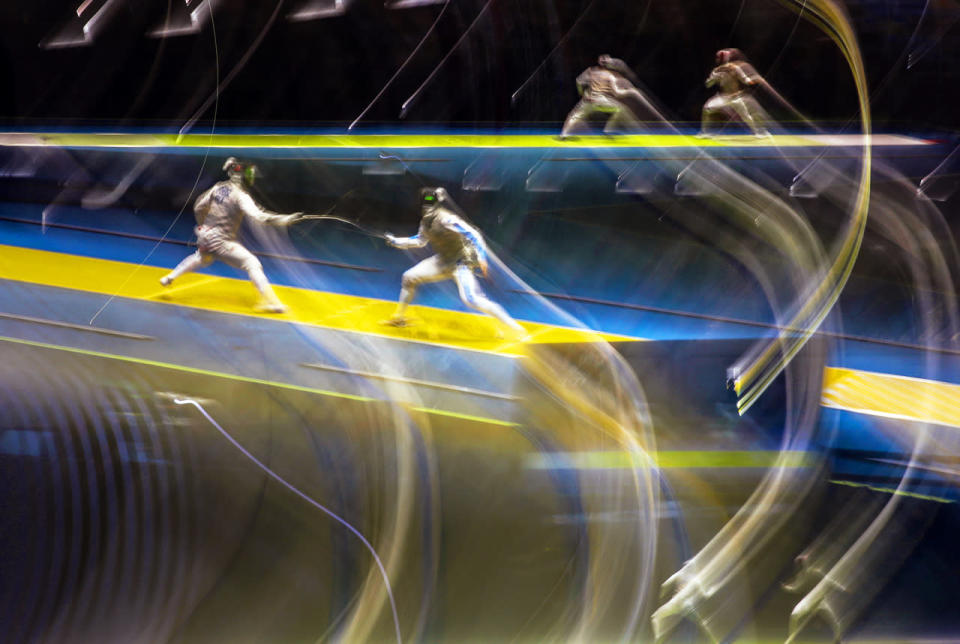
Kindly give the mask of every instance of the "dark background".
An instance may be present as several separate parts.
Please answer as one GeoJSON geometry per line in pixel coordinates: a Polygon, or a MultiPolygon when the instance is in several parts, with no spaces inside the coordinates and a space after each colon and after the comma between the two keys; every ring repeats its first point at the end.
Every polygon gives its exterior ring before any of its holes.
{"type": "MultiPolygon", "coordinates": [[[[219,124],[252,127],[344,127],[355,119],[401,65],[442,10],[442,4],[405,8],[386,8],[381,0],[353,0],[344,15],[300,22],[288,19],[304,0],[221,0],[199,34],[157,39],[145,34],[162,23],[171,0],[115,0],[118,9],[100,26],[92,45],[48,50],[41,46],[75,15],[78,0],[18,0],[0,6],[0,86],[0,123],[7,127],[96,125],[178,127],[197,113],[214,92],[217,80],[231,79],[199,118],[219,124]]],[[[670,121],[695,121],[709,92],[702,86],[718,47],[736,46],[744,51],[762,74],[805,115],[838,127],[857,116],[855,90],[849,68],[834,43],[814,26],[775,0],[592,0],[492,0],[474,24],[485,4],[478,0],[451,0],[435,31],[361,123],[366,127],[554,127],[577,100],[574,77],[604,52],[626,59],[670,121]],[[468,33],[401,119],[401,107],[473,23],[468,33]],[[510,98],[564,36],[569,34],[514,102],[510,98]]],[[[846,5],[865,59],[876,129],[903,131],[950,130],[958,125],[957,95],[960,8],[953,2],[913,0],[860,0],[846,5]]],[[[771,105],[774,118],[786,120],[790,114],[771,105]]]]}

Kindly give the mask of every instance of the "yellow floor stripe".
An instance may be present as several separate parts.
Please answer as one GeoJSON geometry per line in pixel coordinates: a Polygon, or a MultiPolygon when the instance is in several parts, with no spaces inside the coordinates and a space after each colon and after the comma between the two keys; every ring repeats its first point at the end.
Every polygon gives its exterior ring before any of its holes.
{"type": "MultiPolygon", "coordinates": [[[[9,132],[0,134],[0,146],[33,147],[42,146],[112,148],[185,148],[269,149],[321,148],[336,149],[495,148],[682,148],[763,147],[847,147],[864,145],[865,139],[860,135],[776,135],[766,138],[758,138],[751,135],[735,135],[704,139],[682,134],[646,134],[607,136],[583,136],[561,140],[558,136],[547,134],[481,134],[477,135],[431,134],[340,135],[334,134],[185,134],[89,133],[27,133],[9,132]]],[[[880,134],[871,136],[871,146],[929,145],[932,141],[910,137],[880,134]]]]}
{"type": "MultiPolygon", "coordinates": [[[[251,311],[257,296],[248,281],[200,274],[184,276],[172,289],[163,289],[156,281],[167,271],[160,268],[17,247],[0,245],[0,279],[5,279],[168,304],[224,313],[261,317],[251,311]]],[[[383,327],[378,322],[389,316],[395,304],[389,301],[279,286],[277,293],[290,308],[290,312],[270,318],[334,329],[515,356],[523,355],[523,345],[496,339],[496,322],[486,316],[426,307],[412,307],[411,312],[423,322],[405,330],[383,327]]],[[[823,406],[874,415],[960,427],[960,385],[879,373],[829,367],[824,372],[823,406]]],[[[634,341],[638,338],[525,322],[532,343],[567,343],[604,341],[634,341]]]]}
{"type": "Polygon", "coordinates": [[[169,270],[154,267],[11,246],[0,246],[0,278],[139,300],[189,307],[223,313],[270,318],[334,329],[514,356],[523,355],[524,343],[579,343],[603,341],[635,341],[635,338],[530,322],[521,322],[531,336],[522,344],[497,338],[497,323],[487,316],[427,307],[411,306],[410,313],[419,321],[410,327],[400,329],[383,326],[379,323],[390,316],[395,306],[391,301],[281,286],[274,287],[278,295],[289,308],[288,314],[259,316],[252,310],[257,300],[257,293],[249,281],[198,274],[183,275],[170,289],[164,289],[157,281],[169,270]]]}
{"type": "Polygon", "coordinates": [[[867,414],[956,427],[960,427],[960,385],[916,378],[848,369],[829,367],[824,371],[823,392],[821,402],[823,406],[867,414]]]}

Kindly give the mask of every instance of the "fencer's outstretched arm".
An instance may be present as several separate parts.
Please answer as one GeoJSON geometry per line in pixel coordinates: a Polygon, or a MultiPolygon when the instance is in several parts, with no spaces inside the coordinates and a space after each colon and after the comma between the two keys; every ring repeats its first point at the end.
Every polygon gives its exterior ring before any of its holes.
{"type": "Polygon", "coordinates": [[[639,93],[631,83],[625,79],[617,79],[612,86],[612,91],[615,97],[622,98],[635,93],[639,93]]]}
{"type": "Polygon", "coordinates": [[[245,215],[252,218],[260,223],[276,226],[287,226],[298,221],[303,217],[302,213],[296,213],[285,215],[273,212],[260,207],[249,194],[241,190],[237,190],[235,197],[237,205],[245,215]]]}
{"type": "Polygon", "coordinates": [[[388,234],[386,237],[387,242],[392,246],[399,249],[403,249],[420,248],[424,247],[427,243],[426,239],[420,234],[410,237],[395,237],[388,234]]]}
{"type": "Polygon", "coordinates": [[[424,229],[425,225],[422,220],[417,235],[409,237],[395,237],[389,234],[385,236],[387,243],[392,246],[400,249],[423,248],[428,242],[424,229]]]}
{"type": "Polygon", "coordinates": [[[735,65],[737,76],[744,85],[754,85],[764,80],[761,77],[752,66],[746,65],[735,65]]]}

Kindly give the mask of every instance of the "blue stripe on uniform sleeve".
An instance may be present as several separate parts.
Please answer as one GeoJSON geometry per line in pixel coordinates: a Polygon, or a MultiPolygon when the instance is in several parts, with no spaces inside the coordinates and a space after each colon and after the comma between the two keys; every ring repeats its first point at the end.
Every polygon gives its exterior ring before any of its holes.
{"type": "Polygon", "coordinates": [[[486,253],[484,243],[475,232],[464,226],[455,220],[452,224],[452,228],[467,238],[476,249],[481,262],[486,262],[486,253]]]}

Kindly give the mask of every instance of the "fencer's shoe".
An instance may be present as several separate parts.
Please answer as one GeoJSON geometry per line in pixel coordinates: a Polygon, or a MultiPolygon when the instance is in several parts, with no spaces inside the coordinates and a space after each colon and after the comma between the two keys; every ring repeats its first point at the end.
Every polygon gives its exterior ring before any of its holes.
{"type": "Polygon", "coordinates": [[[160,284],[164,287],[168,287],[172,282],[172,278],[168,275],[163,277],[159,279],[160,284]]]}
{"type": "Polygon", "coordinates": [[[410,319],[402,316],[392,316],[392,317],[381,321],[380,324],[384,326],[389,326],[399,328],[403,328],[408,326],[412,323],[410,319]]]}
{"type": "Polygon", "coordinates": [[[254,310],[259,313],[279,314],[287,312],[287,307],[278,301],[262,301],[255,306],[254,310]]]}

